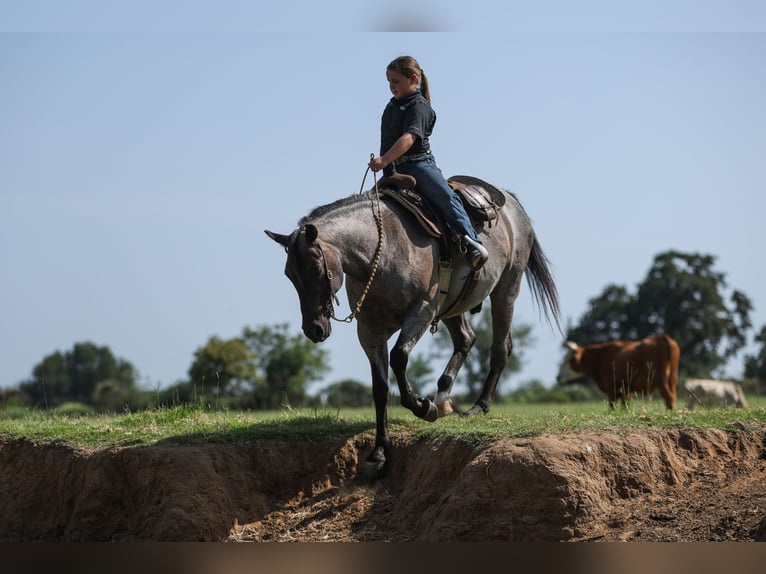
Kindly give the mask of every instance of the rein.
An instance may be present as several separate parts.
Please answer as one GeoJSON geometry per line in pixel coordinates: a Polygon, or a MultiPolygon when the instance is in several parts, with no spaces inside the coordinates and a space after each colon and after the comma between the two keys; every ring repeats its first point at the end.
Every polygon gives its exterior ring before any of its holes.
{"type": "MultiPolygon", "coordinates": [[[[366,285],[352,312],[345,319],[340,319],[335,316],[333,304],[333,300],[338,303],[337,297],[335,295],[332,288],[332,271],[328,268],[326,259],[320,245],[320,252],[322,256],[329,286],[330,296],[326,304],[330,318],[336,321],[341,322],[350,323],[359,313],[365,300],[376,274],[379,264],[381,256],[384,236],[382,216],[376,172],[373,172],[374,181],[375,197],[377,213],[373,212],[376,221],[378,232],[378,243],[376,249],[371,273],[366,285]]],[[[370,170],[369,164],[364,175],[359,194],[363,192],[365,180],[370,170]]],[[[374,159],[374,154],[370,154],[372,159],[374,159]]]]}

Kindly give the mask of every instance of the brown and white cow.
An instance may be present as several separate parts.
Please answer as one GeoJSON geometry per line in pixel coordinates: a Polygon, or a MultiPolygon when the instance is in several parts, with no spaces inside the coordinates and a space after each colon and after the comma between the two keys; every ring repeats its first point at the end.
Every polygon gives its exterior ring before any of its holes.
{"type": "Polygon", "coordinates": [[[634,392],[648,395],[657,389],[663,398],[668,409],[673,409],[676,401],[680,355],[680,350],[676,340],[664,334],[637,341],[623,341],[619,340],[584,346],[580,346],[568,340],[565,344],[568,350],[559,371],[557,382],[563,384],[587,376],[607,395],[611,408],[619,398],[624,404],[634,392]]]}
{"type": "Polygon", "coordinates": [[[717,380],[703,379],[690,379],[685,382],[683,386],[688,396],[687,408],[690,410],[697,406],[707,407],[722,406],[745,408],[747,407],[747,402],[742,387],[734,382],[717,380]]]}

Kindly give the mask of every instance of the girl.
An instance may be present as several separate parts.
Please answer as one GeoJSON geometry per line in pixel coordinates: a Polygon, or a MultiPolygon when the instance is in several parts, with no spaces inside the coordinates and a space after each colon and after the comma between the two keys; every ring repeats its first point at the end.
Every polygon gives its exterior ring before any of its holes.
{"type": "Polygon", "coordinates": [[[386,74],[392,96],[382,115],[380,156],[370,160],[369,167],[375,172],[383,170],[385,176],[391,175],[395,171],[415,177],[418,191],[437,208],[449,226],[459,234],[466,249],[466,256],[471,266],[477,270],[483,266],[489,254],[478,238],[460,199],[447,183],[436,163],[430,149],[429,140],[437,117],[430,104],[430,94],[426,76],[416,60],[409,56],[402,56],[392,61],[387,67],[386,74]]]}

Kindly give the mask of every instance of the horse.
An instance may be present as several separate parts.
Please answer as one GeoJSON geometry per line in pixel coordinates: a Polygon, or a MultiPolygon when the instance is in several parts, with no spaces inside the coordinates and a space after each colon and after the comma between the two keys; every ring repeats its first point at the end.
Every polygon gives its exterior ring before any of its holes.
{"type": "Polygon", "coordinates": [[[378,187],[317,207],[299,220],[297,228],[287,235],[265,230],[266,234],[285,249],[287,256],[284,272],[298,293],[304,335],[317,344],[331,336],[331,319],[336,319],[333,304],[345,278],[348,301],[357,303],[345,321],[357,320],[357,338],[370,364],[376,420],[375,444],[364,464],[364,475],[373,480],[384,476],[391,444],[388,432],[387,413],[389,363],[397,382],[402,405],[418,417],[431,422],[454,411],[451,389],[476,337],[464,313],[477,310],[487,297],[491,303],[492,334],[490,366],[479,397],[471,408],[461,414],[468,416],[489,412],[496,386],[513,348],[511,328],[515,302],[520,291],[522,275],[526,275],[531,294],[550,325],[552,316],[560,326],[559,295],[547,259],[538,241],[531,221],[515,194],[478,180],[485,187],[503,195],[491,228],[476,229],[490,256],[485,265],[476,272],[461,254],[460,245],[434,236],[397,202],[380,198],[378,187]],[[447,327],[454,349],[437,383],[437,393],[428,397],[416,397],[406,375],[408,359],[416,344],[430,327],[434,329],[439,321],[447,327]],[[449,286],[444,285],[444,260],[452,260],[449,286]],[[399,335],[388,356],[388,340],[399,330],[399,335]]]}

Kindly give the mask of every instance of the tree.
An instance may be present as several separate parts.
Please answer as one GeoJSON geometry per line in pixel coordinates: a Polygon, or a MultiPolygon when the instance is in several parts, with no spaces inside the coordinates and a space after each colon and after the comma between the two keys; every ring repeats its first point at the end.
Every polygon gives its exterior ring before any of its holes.
{"type": "MultiPolygon", "coordinates": [[[[457,382],[463,383],[468,387],[468,391],[471,396],[475,396],[479,394],[488,373],[490,361],[492,337],[491,307],[487,304],[477,316],[469,316],[468,321],[476,336],[476,340],[458,376],[457,382]]],[[[504,371],[498,383],[498,390],[503,380],[512,374],[520,371],[523,363],[524,352],[534,341],[532,334],[532,325],[522,324],[512,328],[513,351],[509,357],[504,371]]],[[[438,348],[435,355],[444,358],[449,357],[454,349],[447,329],[443,328],[438,330],[436,335],[438,348]]]]}
{"type": "Polygon", "coordinates": [[[635,295],[630,295],[624,287],[609,285],[600,296],[590,301],[589,307],[577,326],[569,331],[568,338],[582,345],[616,339],[637,339],[665,332],[678,341],[681,351],[681,370],[687,375],[707,377],[720,368],[745,345],[747,332],[751,327],[749,314],[753,307],[746,295],[736,290],[732,291],[727,305],[725,294],[727,286],[724,274],[712,269],[716,259],[709,255],[685,254],[673,250],[657,255],[646,277],[639,285],[635,295]]]}
{"type": "Polygon", "coordinates": [[[95,404],[95,392],[99,383],[109,381],[121,387],[122,392],[130,392],[135,388],[136,372],[132,364],[122,359],[115,358],[108,346],[98,346],[89,342],[75,344],[70,352],[62,353],[57,351],[45,357],[39,364],[34,367],[32,379],[21,383],[20,388],[29,398],[32,404],[43,407],[53,407],[68,401],[80,402],[91,405],[95,404]]]}
{"type": "Polygon", "coordinates": [[[254,357],[259,370],[263,375],[256,389],[254,405],[258,408],[276,408],[282,406],[285,402],[290,405],[303,405],[306,399],[306,388],[309,383],[320,379],[329,369],[326,360],[326,351],[312,343],[301,334],[290,336],[287,332],[287,323],[271,327],[261,327],[257,329],[244,328],[242,338],[254,357]]]}
{"type": "Polygon", "coordinates": [[[579,326],[569,331],[568,338],[580,344],[590,344],[606,342],[617,339],[632,338],[629,334],[631,327],[629,313],[632,302],[632,298],[625,287],[613,284],[609,284],[600,295],[590,300],[588,309],[579,322],[579,326]]]}
{"type": "Polygon", "coordinates": [[[200,391],[201,396],[205,396],[208,390],[213,394],[219,396],[240,396],[254,391],[257,383],[257,369],[255,357],[242,338],[233,338],[225,341],[213,335],[204,346],[195,351],[194,360],[188,372],[191,381],[200,391]]]}

